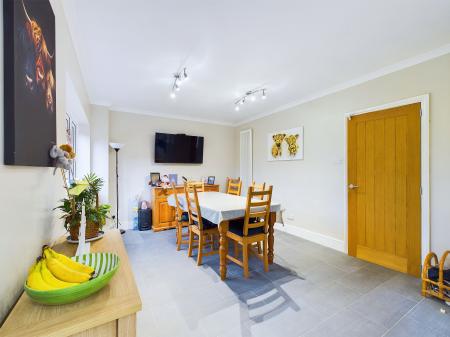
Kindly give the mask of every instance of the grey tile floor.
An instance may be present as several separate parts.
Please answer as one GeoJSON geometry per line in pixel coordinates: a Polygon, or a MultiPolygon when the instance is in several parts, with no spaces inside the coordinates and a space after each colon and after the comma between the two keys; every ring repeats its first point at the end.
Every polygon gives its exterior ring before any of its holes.
{"type": "Polygon", "coordinates": [[[304,336],[345,336],[349,337],[394,336],[450,336],[450,308],[441,302],[420,297],[420,280],[348,256],[324,247],[278,231],[275,234],[275,262],[268,273],[263,272],[262,263],[255,258],[251,260],[251,275],[249,280],[243,279],[241,268],[233,264],[228,264],[228,279],[224,282],[220,281],[218,256],[205,257],[203,266],[197,267],[195,257],[188,259],[186,250],[175,251],[175,231],[151,232],[129,231],[123,236],[143,302],[143,309],[137,316],[138,337],[168,336],[172,337],[193,336],[197,337],[304,336]],[[447,314],[441,314],[440,308],[446,308],[447,314]]]}

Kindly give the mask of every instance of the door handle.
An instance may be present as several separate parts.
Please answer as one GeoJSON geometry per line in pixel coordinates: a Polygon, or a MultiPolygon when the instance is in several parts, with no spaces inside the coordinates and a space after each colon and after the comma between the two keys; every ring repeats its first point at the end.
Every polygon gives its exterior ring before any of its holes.
{"type": "Polygon", "coordinates": [[[347,187],[352,190],[352,189],[356,189],[360,186],[357,185],[351,184],[347,187]]]}

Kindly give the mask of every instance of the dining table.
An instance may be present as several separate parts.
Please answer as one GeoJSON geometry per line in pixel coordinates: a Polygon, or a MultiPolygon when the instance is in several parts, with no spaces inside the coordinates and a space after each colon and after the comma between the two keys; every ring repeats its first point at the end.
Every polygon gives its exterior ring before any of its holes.
{"type": "MultiPolygon", "coordinates": [[[[198,199],[202,218],[204,218],[215,224],[217,224],[220,236],[219,243],[220,269],[220,276],[222,280],[226,280],[227,268],[227,261],[226,256],[228,252],[228,242],[227,233],[230,220],[243,219],[245,216],[247,201],[247,197],[233,195],[220,192],[198,192],[198,199]]],[[[276,221],[276,214],[281,210],[281,204],[275,201],[271,201],[268,231],[268,260],[269,264],[273,264],[274,254],[274,225],[276,221]]],[[[183,210],[187,212],[187,206],[185,194],[177,194],[180,206],[183,210]]],[[[176,207],[175,196],[172,193],[167,199],[169,206],[176,207]]]]}

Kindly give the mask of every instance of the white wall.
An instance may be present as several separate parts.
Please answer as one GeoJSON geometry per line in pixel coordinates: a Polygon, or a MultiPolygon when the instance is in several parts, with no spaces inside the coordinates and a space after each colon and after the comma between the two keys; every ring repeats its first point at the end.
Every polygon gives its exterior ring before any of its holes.
{"type": "MultiPolygon", "coordinates": [[[[64,232],[63,225],[56,215],[52,210],[64,194],[60,175],[53,176],[53,170],[49,168],[7,166],[3,165],[3,65],[0,69],[0,207],[0,264],[3,270],[0,285],[0,323],[22,291],[27,272],[29,268],[39,253],[43,244],[49,243],[64,232]]],[[[66,79],[65,73],[69,74],[85,111],[89,111],[89,103],[84,87],[75,53],[73,48],[63,12],[60,3],[55,0],[51,0],[56,18],[56,52],[57,132],[57,143],[65,141],[65,113],[67,106],[65,93],[66,79]]],[[[0,5],[0,43],[1,47],[0,58],[0,64],[3,64],[3,7],[0,5]]]]}
{"type": "MultiPolygon", "coordinates": [[[[327,242],[339,246],[345,247],[347,221],[345,156],[346,158],[346,113],[428,93],[430,93],[430,114],[431,118],[430,131],[431,229],[431,249],[440,254],[450,247],[449,224],[450,214],[449,200],[450,180],[450,54],[438,58],[318,99],[240,126],[235,132],[235,139],[239,138],[239,130],[252,128],[254,132],[254,180],[265,181],[274,185],[274,196],[281,201],[286,210],[284,219],[287,224],[300,228],[299,232],[320,240],[325,238],[327,242]],[[304,161],[268,162],[266,158],[267,133],[291,128],[304,125],[305,141],[304,161]]],[[[236,163],[240,159],[236,156],[236,163]]]]}
{"type": "Polygon", "coordinates": [[[101,203],[108,203],[109,197],[109,110],[105,107],[91,105],[91,112],[91,169],[96,175],[104,179],[105,183],[99,195],[101,203]]]}
{"type": "MultiPolygon", "coordinates": [[[[232,127],[181,120],[163,118],[137,114],[118,112],[110,112],[110,141],[126,144],[124,148],[119,151],[119,168],[120,192],[119,200],[120,220],[123,226],[130,226],[134,215],[133,207],[137,206],[135,198],[150,200],[150,189],[148,185],[150,172],[160,172],[161,174],[177,173],[181,184],[181,176],[190,177],[197,180],[202,176],[212,175],[216,177],[216,183],[220,184],[223,190],[227,177],[235,171],[235,146],[234,131],[232,127]],[[203,164],[199,165],[191,164],[154,164],[154,136],[155,132],[180,133],[205,137],[203,164]]],[[[110,150],[109,174],[110,182],[110,201],[115,207],[115,160],[114,151],[110,150]]]]}
{"type": "Polygon", "coordinates": [[[77,126],[77,133],[76,138],[77,142],[76,147],[76,174],[75,178],[80,179],[90,172],[91,168],[91,160],[90,127],[89,123],[90,115],[90,111],[85,109],[90,109],[90,105],[84,105],[80,98],[73,80],[69,72],[66,72],[65,92],[66,96],[66,112],[77,126]]]}

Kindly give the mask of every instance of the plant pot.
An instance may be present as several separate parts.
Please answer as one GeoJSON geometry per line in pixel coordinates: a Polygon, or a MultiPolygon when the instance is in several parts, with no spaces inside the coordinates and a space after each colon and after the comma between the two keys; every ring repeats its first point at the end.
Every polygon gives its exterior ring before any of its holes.
{"type": "Polygon", "coordinates": [[[87,221],[86,224],[86,228],[85,235],[86,239],[89,239],[97,237],[99,233],[100,225],[97,223],[91,221],[87,221]]]}
{"type": "MultiPolygon", "coordinates": [[[[88,239],[94,238],[98,236],[100,227],[99,224],[91,221],[87,221],[86,223],[85,238],[88,239]]],[[[71,225],[69,230],[71,239],[76,241],[79,237],[79,232],[80,224],[72,226],[71,225]]]]}

